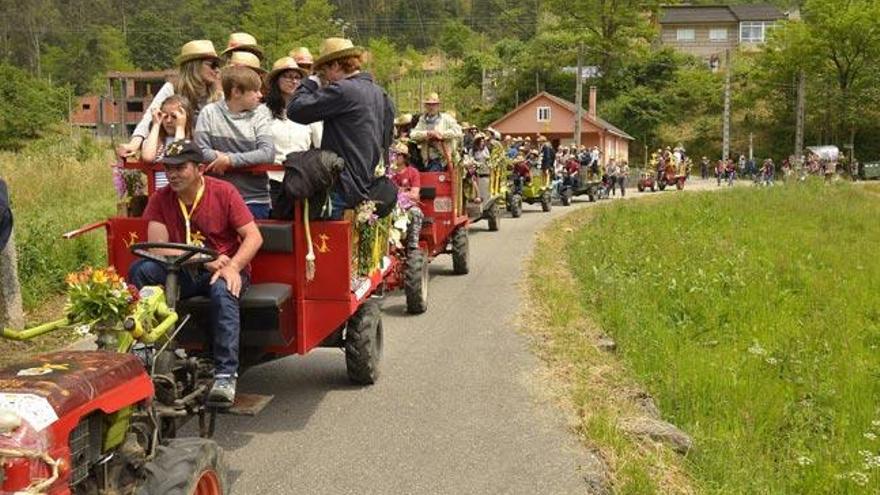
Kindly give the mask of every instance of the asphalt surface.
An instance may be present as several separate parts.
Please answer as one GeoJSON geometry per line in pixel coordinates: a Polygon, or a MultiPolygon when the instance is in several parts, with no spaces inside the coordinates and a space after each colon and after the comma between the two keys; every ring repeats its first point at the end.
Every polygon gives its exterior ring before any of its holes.
{"type": "MultiPolygon", "coordinates": [[[[382,301],[385,342],[381,380],[371,387],[355,387],[348,382],[342,350],[318,349],[305,356],[294,356],[249,369],[239,380],[239,392],[273,395],[274,399],[257,417],[219,416],[215,438],[225,451],[232,494],[586,494],[591,483],[601,482],[601,464],[566,427],[562,412],[554,406],[540,377],[540,364],[516,327],[524,265],[531,252],[535,233],[563,214],[590,205],[581,196],[568,208],[555,203],[551,213],[542,213],[539,205],[525,205],[522,218],[503,217],[500,232],[488,232],[485,220],[470,228],[470,275],[453,276],[451,259],[447,254],[432,260],[428,313],[416,316],[406,314],[403,293],[388,295],[382,301]]],[[[713,181],[689,180],[687,190],[718,190],[713,181]]],[[[95,343],[85,338],[67,349],[92,350],[95,343]]],[[[654,196],[629,189],[626,200],[654,196]]]]}
{"type": "Polygon", "coordinates": [[[500,232],[488,232],[485,221],[470,227],[470,275],[453,276],[450,256],[439,256],[430,265],[431,276],[428,313],[417,316],[406,315],[403,293],[388,296],[382,301],[385,343],[381,378],[376,385],[364,388],[352,387],[347,380],[342,351],[321,348],[305,356],[294,356],[253,368],[240,379],[239,391],[274,395],[274,400],[255,418],[220,416],[215,438],[226,451],[233,493],[382,494],[581,494],[587,492],[586,472],[591,464],[590,454],[565,427],[563,415],[542,393],[538,362],[515,327],[525,260],[531,252],[534,234],[554,218],[587,204],[585,198],[577,198],[570,208],[554,205],[551,213],[542,213],[539,205],[526,205],[521,219],[503,218],[500,232]]]}

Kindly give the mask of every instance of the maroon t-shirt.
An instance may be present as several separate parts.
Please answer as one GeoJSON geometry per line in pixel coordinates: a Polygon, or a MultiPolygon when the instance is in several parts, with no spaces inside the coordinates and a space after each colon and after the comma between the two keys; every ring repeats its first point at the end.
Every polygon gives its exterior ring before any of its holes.
{"type": "MultiPolygon", "coordinates": [[[[237,230],[255,220],[235,186],[227,182],[205,176],[205,189],[201,200],[192,214],[191,223],[191,234],[194,238],[202,241],[206,246],[232,258],[242,243],[237,230]]],[[[169,242],[186,243],[186,230],[184,217],[179,204],[177,195],[169,186],[158,190],[151,196],[143,217],[148,221],[154,221],[165,225],[169,234],[169,242]]]]}
{"type": "Polygon", "coordinates": [[[412,166],[408,165],[403,170],[396,173],[392,176],[392,182],[400,188],[420,188],[420,173],[412,166]]]}

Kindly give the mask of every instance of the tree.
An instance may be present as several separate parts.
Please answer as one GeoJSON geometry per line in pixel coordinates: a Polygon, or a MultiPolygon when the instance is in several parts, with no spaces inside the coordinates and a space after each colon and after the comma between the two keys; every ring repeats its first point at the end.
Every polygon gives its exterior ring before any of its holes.
{"type": "Polygon", "coordinates": [[[298,46],[317,47],[322,39],[339,33],[331,20],[335,8],[326,0],[304,0],[297,2],[290,0],[254,0],[249,11],[244,16],[242,27],[248,32],[254,35],[263,46],[270,62],[287,55],[291,49],[298,46]]]}
{"type": "Polygon", "coordinates": [[[0,149],[17,149],[27,140],[38,136],[53,124],[60,121],[66,113],[68,93],[65,89],[56,87],[43,80],[37,78],[20,69],[5,64],[0,66],[0,149]]]}

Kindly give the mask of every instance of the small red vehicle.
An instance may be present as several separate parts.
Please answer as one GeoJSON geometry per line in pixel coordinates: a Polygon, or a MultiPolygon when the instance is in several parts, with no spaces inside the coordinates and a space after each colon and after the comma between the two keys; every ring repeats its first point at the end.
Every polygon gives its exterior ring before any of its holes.
{"type": "MultiPolygon", "coordinates": [[[[145,243],[148,223],[142,218],[117,216],[67,234],[68,239],[102,228],[107,233],[108,261],[123,277],[137,256],[151,258],[149,249],[159,247],[179,249],[189,254],[161,260],[169,271],[166,287],[146,287],[140,291],[139,310],[121,326],[105,329],[98,338],[98,351],[50,353],[34,357],[31,361],[0,370],[0,493],[45,493],[51,495],[97,495],[103,493],[222,495],[225,491],[225,469],[221,447],[208,438],[177,438],[178,429],[185,421],[198,416],[200,436],[211,437],[217,412],[204,405],[212,374],[210,359],[197,354],[207,344],[210,322],[207,298],[176,299],[177,274],[196,255],[202,256],[196,263],[216,260],[217,252],[189,245],[145,243]]],[[[249,365],[293,354],[305,354],[317,347],[343,348],[349,380],[364,386],[377,381],[383,345],[383,330],[379,305],[371,296],[381,287],[394,288],[400,285],[401,262],[380,235],[375,242],[380,256],[367,276],[356,276],[352,253],[358,233],[349,220],[304,223],[299,206],[292,221],[258,221],[264,244],[251,264],[252,286],[241,298],[240,360],[242,373],[249,365]],[[307,278],[308,231],[316,260],[313,278],[307,278]]],[[[2,329],[2,337],[22,340],[70,323],[66,319],[22,331],[2,329]]],[[[233,409],[253,407],[254,395],[238,394],[233,409]]],[[[152,165],[126,164],[148,173],[149,190],[153,189],[152,165]]],[[[440,185],[438,199],[448,192],[440,185]]]]}
{"type": "Polygon", "coordinates": [[[637,183],[637,189],[639,192],[643,192],[649,188],[653,193],[656,189],[656,177],[654,173],[648,172],[642,172],[639,179],[637,183]]]}
{"type": "Polygon", "coordinates": [[[675,185],[676,189],[681,190],[683,189],[687,178],[687,172],[686,167],[683,163],[681,166],[677,167],[671,162],[666,165],[664,172],[660,176],[657,185],[661,191],[665,190],[667,186],[675,185]]]}
{"type": "Polygon", "coordinates": [[[464,209],[461,181],[454,172],[443,172],[420,172],[421,185],[420,189],[421,207],[424,216],[422,229],[419,238],[419,250],[407,254],[403,266],[403,283],[407,304],[407,312],[415,314],[422,313],[427,310],[428,286],[428,265],[433,258],[441,254],[452,254],[453,274],[468,274],[469,252],[468,227],[470,221],[464,209]]]}

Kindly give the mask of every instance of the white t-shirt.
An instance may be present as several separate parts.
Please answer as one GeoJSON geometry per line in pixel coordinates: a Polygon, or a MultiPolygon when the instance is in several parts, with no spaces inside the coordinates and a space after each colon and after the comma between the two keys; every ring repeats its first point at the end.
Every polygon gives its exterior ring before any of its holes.
{"type": "MultiPolygon", "coordinates": [[[[270,125],[270,130],[274,140],[275,150],[275,159],[274,163],[279,165],[283,163],[287,155],[292,152],[298,152],[320,147],[323,129],[323,125],[321,121],[306,125],[301,124],[291,121],[285,116],[281,118],[272,118],[270,125]]],[[[270,180],[280,181],[283,179],[284,173],[279,171],[273,171],[268,173],[270,180]]]]}

